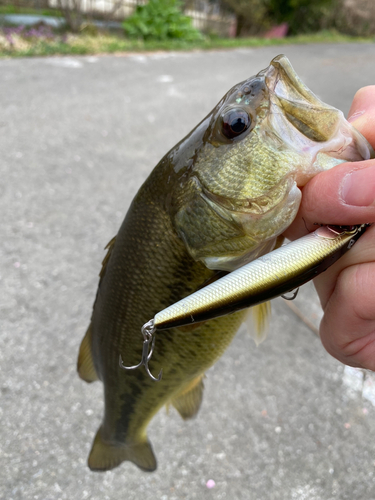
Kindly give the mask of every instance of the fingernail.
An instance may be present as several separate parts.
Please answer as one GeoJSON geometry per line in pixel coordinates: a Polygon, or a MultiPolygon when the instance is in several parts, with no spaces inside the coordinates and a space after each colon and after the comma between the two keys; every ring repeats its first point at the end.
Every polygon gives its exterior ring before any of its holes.
{"type": "Polygon", "coordinates": [[[341,185],[341,195],[342,199],[347,205],[358,206],[367,206],[375,204],[375,167],[369,167],[348,173],[344,178],[341,185]]]}
{"type": "Polygon", "coordinates": [[[348,122],[352,122],[354,121],[365,113],[365,110],[361,110],[363,111],[358,111],[354,113],[350,116],[349,116],[347,120],[348,122]]]}

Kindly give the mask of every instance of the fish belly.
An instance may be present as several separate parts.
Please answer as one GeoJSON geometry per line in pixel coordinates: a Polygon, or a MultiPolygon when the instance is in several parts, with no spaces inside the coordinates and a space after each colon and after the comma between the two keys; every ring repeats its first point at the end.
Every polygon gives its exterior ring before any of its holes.
{"type": "MultiPolygon", "coordinates": [[[[104,384],[105,402],[105,413],[103,422],[96,435],[88,462],[91,470],[110,470],[126,460],[131,461],[145,471],[153,471],[156,467],[156,460],[147,436],[147,426],[154,415],[166,404],[174,406],[183,418],[192,418],[197,412],[201,404],[203,393],[203,378],[205,371],[217,361],[227,348],[243,320],[245,314],[243,311],[196,326],[181,328],[157,333],[155,349],[149,368],[156,373],[163,367],[163,378],[159,383],[153,382],[142,368],[132,371],[125,371],[120,368],[116,356],[112,357],[113,362],[101,376],[104,384]]],[[[103,353],[110,347],[102,343],[103,353]]]]}

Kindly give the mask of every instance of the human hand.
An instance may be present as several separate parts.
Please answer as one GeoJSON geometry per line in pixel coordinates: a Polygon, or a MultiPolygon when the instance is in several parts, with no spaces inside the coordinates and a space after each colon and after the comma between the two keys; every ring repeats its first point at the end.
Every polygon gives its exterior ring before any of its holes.
{"type": "MultiPolygon", "coordinates": [[[[319,295],[324,314],[320,327],[320,338],[327,351],[336,358],[347,365],[365,368],[375,371],[375,223],[340,260],[313,281],[319,295]]],[[[300,237],[308,232],[306,228],[313,229],[315,223],[339,225],[356,225],[375,221],[375,159],[365,161],[340,164],[331,170],[318,174],[304,186],[301,206],[294,222],[284,235],[291,239],[300,237]]],[[[349,120],[367,139],[375,150],[375,86],[368,86],[358,91],[354,98],[349,114],[349,120]]]]}

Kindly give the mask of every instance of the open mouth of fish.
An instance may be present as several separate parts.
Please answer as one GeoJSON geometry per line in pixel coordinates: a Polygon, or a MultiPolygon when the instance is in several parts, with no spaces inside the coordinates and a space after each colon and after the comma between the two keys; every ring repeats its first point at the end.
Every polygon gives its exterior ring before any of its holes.
{"type": "Polygon", "coordinates": [[[295,178],[298,187],[302,187],[319,171],[326,170],[341,162],[366,160],[374,156],[374,151],[362,135],[347,122],[342,112],[320,100],[302,81],[297,75],[287,57],[280,55],[273,59],[269,67],[258,74],[264,75],[270,98],[270,113],[272,117],[274,130],[282,131],[282,141],[294,148],[311,155],[311,168],[309,172],[298,171],[295,178]],[[286,127],[281,124],[287,120],[293,127],[286,127]],[[331,158],[331,162],[327,161],[327,157],[331,158]]]}
{"type": "MultiPolygon", "coordinates": [[[[294,127],[310,140],[318,143],[325,142],[335,135],[340,125],[342,116],[342,112],[324,103],[303,83],[295,72],[289,61],[285,56],[281,55],[273,59],[270,65],[267,69],[260,72],[259,75],[264,75],[266,83],[270,94],[271,106],[276,104],[284,112],[285,116],[294,127]]],[[[275,112],[272,108],[270,112],[275,112]]]]}
{"type": "MultiPolygon", "coordinates": [[[[259,72],[256,77],[263,77],[269,93],[269,124],[273,134],[286,147],[301,153],[305,163],[303,167],[296,165],[293,172],[280,180],[276,186],[258,197],[241,199],[224,197],[213,193],[201,186],[203,198],[221,217],[235,219],[237,214],[255,220],[272,212],[282,211],[290,213],[292,205],[296,206],[293,212],[297,212],[301,196],[300,189],[313,177],[318,173],[345,161],[357,161],[373,157],[374,153],[364,137],[349,125],[341,111],[323,102],[303,83],[294,70],[287,57],[280,55],[272,60],[269,67],[259,72]]],[[[284,226],[279,228],[278,235],[290,224],[291,220],[284,226]]]]}

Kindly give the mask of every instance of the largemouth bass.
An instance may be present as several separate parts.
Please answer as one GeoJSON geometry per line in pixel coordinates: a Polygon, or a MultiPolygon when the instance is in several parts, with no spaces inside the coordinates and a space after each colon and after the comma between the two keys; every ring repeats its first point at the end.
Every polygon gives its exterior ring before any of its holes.
{"type": "Polygon", "coordinates": [[[374,154],[368,143],[344,118],[341,112],[319,100],[300,80],[285,56],[277,56],[264,71],[232,88],[190,134],[169,151],[152,172],[135,197],[117,236],[108,244],[108,252],[104,260],[90,325],[81,345],[78,361],[79,376],[88,382],[100,379],[104,383],[105,414],[89,455],[88,464],[92,470],[109,470],[128,459],[145,471],[155,471],[156,460],[147,436],[147,426],[156,412],[166,404],[172,404],[184,419],[191,418],[198,412],[202,400],[204,373],[225,351],[247,313],[243,311],[204,322],[192,327],[172,328],[159,335],[150,363],[152,374],[163,368],[163,379],[156,384],[144,370],[123,370],[119,365],[120,356],[125,366],[137,365],[142,349],[141,326],[159,311],[189,295],[224,273],[235,269],[274,249],[280,242],[281,235],[294,219],[301,200],[300,188],[313,176],[342,162],[368,159],[374,154]]]}

